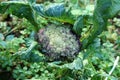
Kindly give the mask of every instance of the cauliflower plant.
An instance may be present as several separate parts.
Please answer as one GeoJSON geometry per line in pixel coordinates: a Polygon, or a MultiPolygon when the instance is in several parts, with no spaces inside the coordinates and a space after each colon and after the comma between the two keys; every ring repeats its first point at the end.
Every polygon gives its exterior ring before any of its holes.
{"type": "Polygon", "coordinates": [[[80,47],[79,41],[76,36],[76,35],[72,33],[70,27],[66,26],[60,26],[50,25],[49,27],[45,27],[45,28],[39,30],[38,37],[39,44],[41,45],[41,50],[47,58],[48,59],[51,61],[54,60],[62,60],[66,59],[70,60],[74,58],[75,58],[75,56],[79,53],[80,47]]]}

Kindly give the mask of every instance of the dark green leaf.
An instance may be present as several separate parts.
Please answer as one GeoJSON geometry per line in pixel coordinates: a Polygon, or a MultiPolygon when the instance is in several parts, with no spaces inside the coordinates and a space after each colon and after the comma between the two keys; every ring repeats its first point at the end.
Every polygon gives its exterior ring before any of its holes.
{"type": "Polygon", "coordinates": [[[36,2],[36,0],[28,0],[28,2],[32,3],[30,4],[35,4],[36,2]]]}
{"type": "Polygon", "coordinates": [[[81,41],[83,45],[84,43],[83,48],[84,48],[88,46],[92,41],[93,43],[93,41],[97,35],[100,35],[98,34],[102,33],[102,31],[106,29],[108,19],[111,18],[117,14],[120,10],[120,0],[97,0],[97,3],[94,11],[93,20],[94,25],[93,26],[86,34],[85,36],[82,36],[81,41]]]}
{"type": "Polygon", "coordinates": [[[20,1],[22,2],[18,1],[7,1],[9,2],[4,2],[0,3],[0,9],[1,7],[0,13],[2,14],[6,14],[4,13],[8,14],[12,14],[20,18],[25,18],[31,22],[35,27],[36,28],[38,26],[35,16],[34,12],[31,6],[26,2],[20,1]]]}
{"type": "Polygon", "coordinates": [[[86,27],[87,25],[91,25],[92,23],[91,24],[92,20],[92,16],[88,15],[81,15],[83,16],[79,16],[78,18],[75,22],[73,28],[73,30],[77,35],[81,35],[82,29],[86,27]]]}
{"type": "Polygon", "coordinates": [[[62,22],[67,23],[73,24],[74,22],[73,16],[72,15],[69,10],[71,9],[67,9],[64,4],[60,3],[54,3],[54,4],[46,6],[39,4],[37,4],[33,6],[36,11],[42,16],[46,18],[48,18],[62,22]]]}
{"type": "Polygon", "coordinates": [[[84,18],[85,17],[82,16],[78,17],[78,18],[75,22],[73,28],[73,29],[75,32],[76,33],[79,35],[81,35],[82,29],[84,26],[84,18]]]}

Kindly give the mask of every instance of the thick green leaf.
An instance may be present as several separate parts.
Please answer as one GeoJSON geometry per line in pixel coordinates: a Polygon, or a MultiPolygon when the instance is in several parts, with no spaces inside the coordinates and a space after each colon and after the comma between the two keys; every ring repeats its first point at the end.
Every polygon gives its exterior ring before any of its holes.
{"type": "Polygon", "coordinates": [[[26,0],[32,4],[35,4],[36,2],[36,0],[26,0]]]}
{"type": "Polygon", "coordinates": [[[91,16],[87,15],[81,15],[83,16],[79,16],[77,20],[75,22],[73,27],[73,31],[78,35],[81,35],[82,30],[85,26],[90,24],[91,16]]]}
{"type": "Polygon", "coordinates": [[[97,0],[96,6],[94,11],[93,20],[94,25],[93,26],[89,31],[90,32],[87,32],[85,36],[82,36],[81,41],[83,45],[83,48],[87,47],[92,41],[93,43],[93,41],[97,36],[98,35],[101,33],[102,33],[102,31],[106,29],[108,19],[111,18],[117,14],[120,10],[120,0],[97,0]]]}
{"type": "Polygon", "coordinates": [[[80,58],[76,58],[78,59],[75,59],[72,63],[63,65],[63,69],[65,67],[73,70],[73,69],[77,70],[81,70],[83,67],[82,60],[80,58]]]}
{"type": "Polygon", "coordinates": [[[47,6],[45,6],[41,4],[37,4],[33,6],[36,11],[42,16],[46,18],[48,18],[62,22],[67,23],[73,24],[74,23],[74,19],[71,13],[70,14],[70,9],[67,9],[64,4],[60,3],[53,3],[55,4],[51,4],[47,6]]]}
{"type": "Polygon", "coordinates": [[[73,28],[73,29],[75,32],[76,33],[79,35],[81,35],[82,29],[84,26],[84,18],[85,17],[82,16],[78,17],[78,18],[75,22],[73,28]]]}
{"type": "Polygon", "coordinates": [[[10,41],[15,38],[14,35],[10,35],[6,36],[6,40],[5,38],[6,41],[10,41]]]}
{"type": "Polygon", "coordinates": [[[34,12],[32,8],[29,4],[29,3],[21,1],[22,2],[18,1],[6,1],[8,2],[4,2],[0,3],[0,9],[1,7],[0,13],[3,14],[12,14],[20,18],[25,18],[31,22],[35,27],[36,29],[38,25],[36,20],[34,12]]]}
{"type": "Polygon", "coordinates": [[[7,44],[5,41],[0,41],[0,49],[5,48],[6,48],[7,44]]]}
{"type": "MultiPolygon", "coordinates": [[[[72,63],[65,64],[60,66],[61,65],[57,65],[53,62],[54,63],[49,63],[49,66],[54,67],[56,67],[64,69],[65,68],[73,70],[81,70],[83,67],[82,59],[80,58],[75,59],[72,63]]],[[[58,63],[59,63],[59,62],[58,61],[58,63]]]]}

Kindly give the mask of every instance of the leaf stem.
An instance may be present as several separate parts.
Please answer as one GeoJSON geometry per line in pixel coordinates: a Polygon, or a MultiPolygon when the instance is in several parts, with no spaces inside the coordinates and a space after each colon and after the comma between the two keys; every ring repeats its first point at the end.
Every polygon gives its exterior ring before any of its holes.
{"type": "Polygon", "coordinates": [[[116,61],[115,59],[114,64],[108,75],[105,79],[106,80],[108,80],[108,78],[112,73],[118,64],[119,58],[119,56],[117,56],[116,61]]]}
{"type": "Polygon", "coordinates": [[[90,65],[94,71],[95,73],[96,71],[96,70],[91,61],[90,58],[88,58],[90,65]]]}

